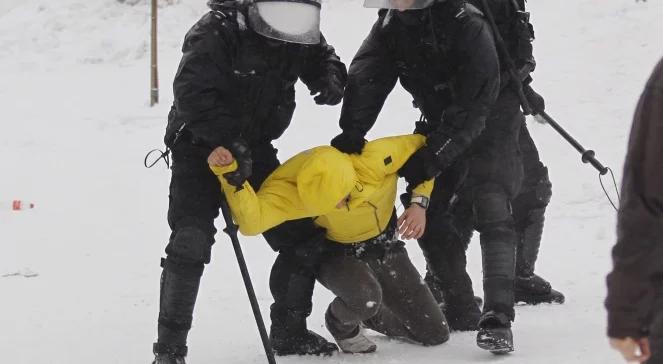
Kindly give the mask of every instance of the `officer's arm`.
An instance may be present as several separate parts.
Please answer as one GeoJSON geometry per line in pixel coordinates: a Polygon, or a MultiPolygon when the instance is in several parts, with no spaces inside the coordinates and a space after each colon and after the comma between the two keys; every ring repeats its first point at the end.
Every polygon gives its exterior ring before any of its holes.
{"type": "MultiPolygon", "coordinates": [[[[368,168],[374,173],[379,173],[383,176],[393,175],[398,173],[415,152],[424,146],[426,139],[423,135],[416,134],[381,138],[367,143],[361,155],[354,158],[368,168]]],[[[414,188],[414,192],[419,195],[430,197],[434,183],[432,179],[420,183],[414,188]]]]}
{"type": "Polygon", "coordinates": [[[177,116],[186,123],[186,128],[197,139],[203,141],[211,148],[226,144],[240,134],[241,127],[236,109],[233,105],[232,74],[226,44],[221,36],[217,36],[206,30],[206,33],[195,34],[187,37],[183,50],[184,54],[179,66],[174,82],[175,107],[177,111],[177,116]]]}
{"type": "Polygon", "coordinates": [[[308,47],[306,54],[305,65],[300,78],[312,92],[318,92],[330,82],[333,81],[344,87],[347,81],[347,68],[335,51],[334,47],[328,44],[324,36],[321,34],[320,44],[308,47]]]}
{"type": "Polygon", "coordinates": [[[481,18],[469,15],[462,25],[452,47],[453,54],[458,64],[454,86],[455,95],[452,105],[445,111],[444,121],[435,133],[435,138],[429,138],[429,144],[438,144],[431,147],[438,156],[438,166],[443,169],[450,165],[460,154],[464,152],[481,133],[484,129],[490,109],[496,100],[499,88],[499,63],[494,41],[488,24],[481,18]]]}
{"type": "Polygon", "coordinates": [[[297,190],[294,184],[281,180],[268,179],[261,187],[257,194],[247,181],[240,190],[229,184],[223,175],[236,169],[238,165],[234,161],[231,165],[224,167],[214,166],[210,167],[217,177],[221,185],[223,192],[232,212],[233,217],[243,235],[251,236],[260,234],[286,221],[309,217],[299,202],[297,190]]]}
{"type": "Polygon", "coordinates": [[[385,43],[382,29],[383,17],[380,17],[356,54],[350,66],[347,86],[345,91],[342,109],[339,123],[342,130],[349,133],[356,133],[363,136],[373,127],[387,97],[394,87],[398,78],[398,74],[393,56],[385,43]]]}

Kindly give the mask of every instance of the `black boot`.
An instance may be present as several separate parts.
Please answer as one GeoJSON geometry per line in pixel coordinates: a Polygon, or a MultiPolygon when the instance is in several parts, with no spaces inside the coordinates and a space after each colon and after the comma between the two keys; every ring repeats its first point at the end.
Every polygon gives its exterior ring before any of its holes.
{"type": "Polygon", "coordinates": [[[321,355],[328,356],[338,351],[338,347],[313,331],[308,330],[306,326],[306,314],[289,311],[285,313],[280,313],[272,307],[272,323],[270,333],[270,339],[271,345],[276,355],[282,356],[293,355],[321,355]]]}
{"type": "Polygon", "coordinates": [[[276,355],[280,356],[295,355],[318,355],[329,356],[338,351],[338,347],[313,331],[307,330],[289,335],[279,330],[271,329],[270,338],[271,345],[276,355]]]}
{"type": "Polygon", "coordinates": [[[186,346],[172,346],[156,343],[155,343],[153,347],[155,358],[152,364],[186,364],[185,359],[188,350],[186,346]]]}
{"type": "Polygon", "coordinates": [[[560,292],[553,289],[552,288],[550,283],[536,274],[533,274],[529,276],[517,276],[515,280],[515,301],[531,305],[535,305],[543,303],[551,303],[563,304],[565,301],[565,296],[560,292]]]}
{"type": "Polygon", "coordinates": [[[506,315],[496,313],[491,311],[484,314],[482,316],[479,323],[479,331],[477,335],[477,345],[482,349],[489,351],[494,354],[505,354],[514,351],[513,338],[510,321],[506,315]]]}
{"type": "Polygon", "coordinates": [[[158,324],[158,339],[152,348],[155,355],[154,364],[185,364],[184,358],[188,352],[186,344],[188,333],[191,327],[192,317],[203,268],[202,264],[193,265],[179,264],[169,258],[162,261],[163,270],[161,278],[160,299],[160,310],[158,324]]]}
{"type": "Polygon", "coordinates": [[[478,323],[481,316],[480,306],[483,302],[482,298],[471,295],[472,292],[466,292],[469,294],[455,295],[453,290],[448,290],[444,293],[440,286],[440,282],[431,275],[433,274],[427,273],[425,280],[433,295],[446,317],[451,331],[474,331],[478,330],[478,323]]]}

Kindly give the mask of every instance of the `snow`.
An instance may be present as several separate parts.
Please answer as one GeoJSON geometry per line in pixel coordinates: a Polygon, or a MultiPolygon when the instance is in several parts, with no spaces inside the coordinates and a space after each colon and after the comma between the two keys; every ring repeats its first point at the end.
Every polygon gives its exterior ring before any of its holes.
{"type": "MultiPolygon", "coordinates": [[[[169,172],[163,168],[143,169],[144,152],[160,145],[166,117],[172,99],[171,82],[180,57],[179,48],[185,32],[205,11],[204,0],[181,0],[160,9],[161,104],[149,108],[149,8],[145,0],[132,6],[112,0],[1,0],[0,5],[0,107],[4,123],[0,135],[0,201],[22,199],[36,203],[36,209],[14,212],[7,208],[0,211],[0,352],[4,362],[15,364],[48,363],[149,363],[155,334],[158,305],[159,260],[169,234],[166,219],[169,172]]],[[[278,363],[459,363],[482,362],[538,363],[621,363],[619,356],[608,349],[605,337],[604,278],[610,267],[609,251],[614,241],[614,214],[599,186],[595,170],[580,163],[580,156],[548,126],[529,123],[554,184],[554,197],[550,206],[538,271],[568,296],[563,306],[518,307],[514,332],[516,353],[496,357],[477,348],[474,333],[453,334],[451,341],[439,347],[423,348],[374,335],[379,348],[376,354],[327,358],[279,358],[278,363]]],[[[663,51],[660,45],[662,2],[635,3],[631,0],[576,0],[572,6],[556,0],[540,0],[529,3],[537,33],[536,53],[539,63],[535,84],[546,97],[549,112],[620,176],[631,116],[643,84],[663,51]]],[[[228,239],[220,233],[203,281],[190,340],[190,363],[265,363],[252,315],[228,239]]],[[[307,147],[327,143],[336,132],[340,107],[318,108],[300,85],[294,123],[277,145],[282,160],[307,147]]],[[[324,3],[322,25],[326,35],[345,61],[349,61],[373,23],[375,12],[361,8],[361,1],[329,0],[324,3]]],[[[274,255],[261,238],[241,238],[264,317],[269,318],[268,275],[274,255]]],[[[417,116],[409,97],[397,86],[370,138],[409,132],[417,116]]],[[[323,324],[324,311],[332,296],[318,284],[309,326],[329,338],[323,324]]],[[[476,240],[469,249],[469,266],[477,292],[481,292],[480,254],[476,240]]],[[[418,267],[423,269],[423,257],[415,242],[409,242],[409,252],[418,267]]]]}

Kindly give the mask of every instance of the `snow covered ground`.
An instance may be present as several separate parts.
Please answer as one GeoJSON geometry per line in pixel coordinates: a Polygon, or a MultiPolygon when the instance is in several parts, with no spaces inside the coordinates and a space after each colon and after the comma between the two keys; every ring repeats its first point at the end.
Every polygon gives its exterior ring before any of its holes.
{"type": "MultiPolygon", "coordinates": [[[[148,49],[149,9],[145,0],[132,7],[112,0],[0,0],[0,107],[3,122],[0,139],[0,357],[3,363],[21,364],[42,363],[149,363],[157,327],[159,263],[169,232],[165,219],[169,173],[165,168],[143,169],[144,152],[160,145],[172,93],[170,86],[179,58],[179,48],[185,32],[205,12],[204,0],[182,0],[161,9],[160,27],[161,105],[148,107],[149,65],[148,49]],[[10,200],[18,198],[36,203],[32,211],[10,212],[10,200]]],[[[620,363],[619,357],[608,349],[604,335],[604,278],[610,266],[609,251],[614,241],[614,213],[604,198],[595,171],[579,163],[579,157],[551,128],[531,122],[531,128],[555,185],[538,270],[568,296],[563,306],[519,307],[514,329],[516,353],[498,358],[476,348],[473,334],[455,334],[447,345],[426,349],[377,337],[379,352],[358,356],[338,355],[331,358],[279,358],[278,363],[472,363],[476,362],[533,363],[620,363]]],[[[636,3],[632,0],[540,0],[529,2],[537,32],[536,52],[539,62],[535,86],[547,97],[548,111],[620,175],[631,116],[644,81],[663,52],[661,45],[663,2],[636,3]]],[[[265,362],[232,249],[226,237],[219,234],[211,266],[206,269],[190,341],[190,363],[261,363],[265,362]]],[[[327,143],[337,132],[338,107],[317,108],[301,87],[293,125],[278,143],[282,160],[307,147],[327,143]]],[[[374,11],[362,9],[360,0],[327,0],[322,27],[345,61],[349,61],[374,21],[374,11]]],[[[271,300],[266,280],[274,255],[261,238],[243,238],[245,252],[265,317],[271,300]]],[[[371,138],[408,132],[417,116],[406,93],[394,91],[371,138]]],[[[331,295],[318,286],[310,326],[324,335],[323,313],[331,295]]],[[[470,270],[480,293],[480,257],[476,241],[470,249],[470,270]]],[[[415,242],[408,251],[421,269],[424,261],[415,242]]]]}

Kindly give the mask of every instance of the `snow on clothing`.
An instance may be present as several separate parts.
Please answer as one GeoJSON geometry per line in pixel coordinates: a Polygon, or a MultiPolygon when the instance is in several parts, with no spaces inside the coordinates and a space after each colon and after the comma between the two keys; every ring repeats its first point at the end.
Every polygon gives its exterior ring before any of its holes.
{"type": "MultiPolygon", "coordinates": [[[[296,155],[274,171],[257,192],[247,183],[239,190],[229,184],[222,175],[237,168],[236,163],[223,167],[211,167],[219,179],[241,233],[247,235],[256,235],[284,221],[314,216],[316,225],[326,229],[328,239],[340,243],[351,244],[376,237],[386,229],[391,218],[397,191],[398,171],[413,153],[424,145],[425,137],[418,134],[384,138],[368,142],[362,155],[347,155],[329,146],[317,147],[296,155]],[[349,194],[349,209],[337,209],[336,205],[344,199],[349,194]]],[[[422,183],[413,190],[417,194],[429,197],[433,187],[433,180],[422,183]]]]}
{"type": "Polygon", "coordinates": [[[360,324],[391,337],[403,338],[424,345],[437,345],[446,342],[449,337],[449,329],[444,316],[431,292],[410,260],[403,243],[395,237],[395,227],[391,227],[383,234],[381,239],[373,239],[350,249],[345,249],[338,251],[331,250],[328,257],[321,266],[318,275],[319,281],[337,296],[330,304],[325,316],[327,328],[336,339],[345,339],[355,335],[360,324]]]}
{"type": "MultiPolygon", "coordinates": [[[[426,138],[418,134],[380,139],[368,143],[362,156],[342,154],[333,147],[319,147],[300,153],[279,167],[256,192],[246,183],[240,191],[226,182],[222,175],[237,168],[236,163],[226,167],[211,167],[220,181],[241,233],[256,234],[283,220],[314,216],[316,224],[326,229],[330,242],[318,270],[318,279],[338,297],[330,304],[326,315],[327,325],[336,339],[344,339],[355,335],[361,323],[387,335],[405,338],[426,345],[438,345],[448,340],[449,333],[445,318],[430,291],[409,259],[402,243],[396,240],[394,210],[397,188],[398,171],[412,154],[424,144],[426,138]],[[347,194],[351,195],[347,209],[335,207],[347,194]]],[[[433,186],[432,180],[414,188],[416,193],[429,197],[433,186]]]]}
{"type": "Polygon", "coordinates": [[[653,353],[650,363],[655,364],[663,363],[663,171],[661,167],[663,163],[663,60],[661,60],[652,74],[640,99],[634,120],[624,167],[621,206],[618,214],[617,243],[613,250],[613,258],[614,268],[607,278],[608,292],[606,303],[608,311],[608,336],[617,338],[650,336],[653,353]]]}
{"type": "MultiPolygon", "coordinates": [[[[280,137],[290,123],[295,106],[295,83],[300,78],[312,91],[325,87],[331,79],[345,83],[346,68],[323,38],[320,44],[307,46],[270,41],[245,27],[244,16],[238,10],[226,9],[208,12],[187,32],[182,49],[183,55],[173,84],[175,100],[169,118],[164,141],[172,150],[173,163],[169,199],[168,222],[172,232],[166,250],[167,257],[163,262],[160,301],[158,351],[171,352],[185,347],[204,265],[209,263],[216,230],[214,220],[218,217],[221,195],[216,177],[210,172],[206,159],[213,147],[225,145],[241,135],[249,144],[254,160],[251,185],[258,189],[264,180],[280,164],[271,141],[280,137]]],[[[311,299],[315,280],[307,264],[293,255],[291,249],[316,236],[318,229],[309,220],[289,222],[264,233],[265,239],[279,254],[274,264],[270,288],[276,302],[271,307],[272,337],[293,341],[308,336],[305,319],[310,313],[312,305],[311,299]]]]}

